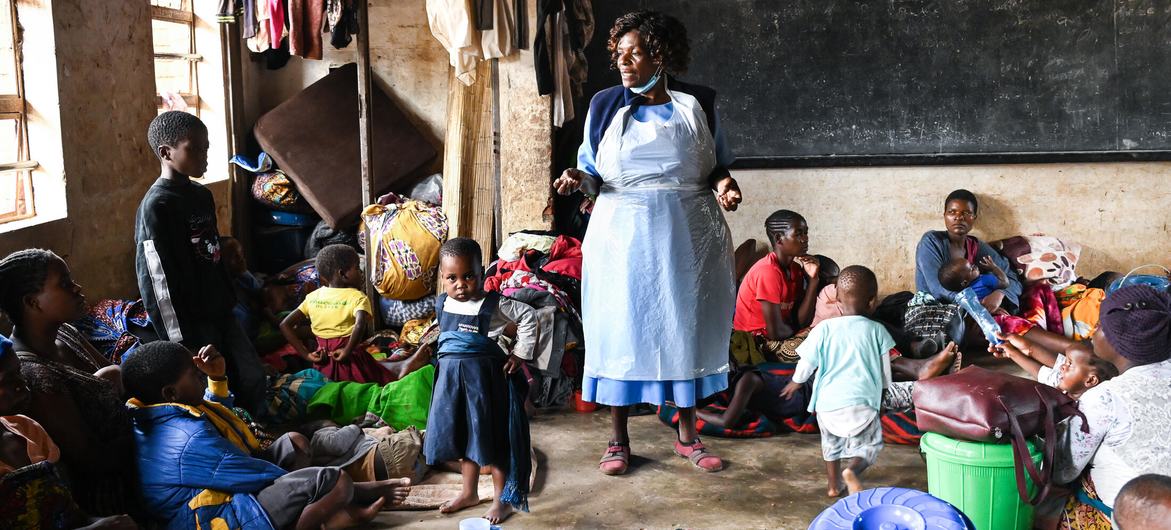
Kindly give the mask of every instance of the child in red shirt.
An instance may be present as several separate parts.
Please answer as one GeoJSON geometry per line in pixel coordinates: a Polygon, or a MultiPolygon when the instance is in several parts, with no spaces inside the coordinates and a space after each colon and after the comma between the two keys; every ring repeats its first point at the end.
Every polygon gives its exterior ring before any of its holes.
{"type": "Polygon", "coordinates": [[[819,261],[808,254],[808,226],[803,216],[788,210],[779,210],[768,217],[764,223],[773,250],[754,265],[745,276],[739,289],[733,326],[734,330],[752,333],[773,342],[788,339],[812,323],[817,294],[822,284],[818,274],[820,267],[819,261]]]}

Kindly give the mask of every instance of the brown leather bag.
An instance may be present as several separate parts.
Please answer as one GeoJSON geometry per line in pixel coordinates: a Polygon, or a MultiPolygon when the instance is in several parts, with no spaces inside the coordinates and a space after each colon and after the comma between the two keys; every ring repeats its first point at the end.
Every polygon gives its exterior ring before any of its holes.
{"type": "Polygon", "coordinates": [[[1057,389],[1032,380],[971,366],[953,374],[917,382],[912,395],[919,429],[962,440],[991,443],[1011,443],[1014,450],[1015,469],[1018,492],[1023,501],[1036,505],[1048,497],[1053,487],[1051,481],[1056,449],[1056,424],[1073,415],[1083,417],[1077,406],[1077,402],[1057,389]],[[1045,438],[1042,462],[1039,471],[1030,455],[1025,439],[1036,434],[1045,438]],[[1036,494],[1029,496],[1026,485],[1025,472],[1037,487],[1036,494]]]}

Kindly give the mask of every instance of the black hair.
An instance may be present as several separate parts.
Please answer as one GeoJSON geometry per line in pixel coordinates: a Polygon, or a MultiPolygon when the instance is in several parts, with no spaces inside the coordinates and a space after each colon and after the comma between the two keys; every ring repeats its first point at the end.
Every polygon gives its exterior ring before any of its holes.
{"type": "Polygon", "coordinates": [[[359,261],[359,256],[357,252],[353,247],[343,244],[332,244],[326,246],[320,250],[315,259],[315,265],[317,269],[319,277],[323,282],[327,283],[332,279],[334,275],[351,267],[359,261]]]}
{"type": "Polygon", "coordinates": [[[123,384],[130,397],[137,398],[147,404],[163,402],[162,391],[164,387],[177,383],[192,363],[190,351],[181,344],[167,341],[156,341],[139,346],[121,365],[123,384]]]}
{"type": "Polygon", "coordinates": [[[147,138],[153,153],[159,157],[159,147],[163,145],[177,147],[182,141],[190,138],[193,131],[207,131],[206,125],[197,117],[192,114],[181,111],[167,111],[155,117],[150,124],[147,133],[147,138]]]}
{"type": "Polygon", "coordinates": [[[863,299],[872,297],[876,295],[878,287],[876,275],[869,268],[859,265],[851,265],[842,270],[838,277],[837,286],[838,292],[840,297],[848,293],[863,299]]]}
{"type": "Polygon", "coordinates": [[[823,255],[814,255],[813,257],[817,259],[819,263],[819,275],[823,280],[836,278],[840,273],[840,266],[832,259],[823,255]]]}
{"type": "Polygon", "coordinates": [[[941,285],[948,290],[957,292],[962,290],[967,286],[966,282],[969,269],[967,260],[963,258],[956,258],[944,263],[939,269],[938,274],[938,279],[941,285]]]}
{"type": "Polygon", "coordinates": [[[1136,523],[1148,525],[1165,516],[1165,505],[1171,497],[1171,477],[1157,474],[1144,474],[1130,480],[1122,487],[1116,497],[1114,509],[1114,517],[1121,530],[1142,530],[1137,526],[1131,526],[1125,523],[1136,523]]]}
{"type": "Polygon", "coordinates": [[[957,189],[949,194],[945,200],[944,206],[945,212],[948,204],[954,200],[963,200],[969,202],[973,209],[973,214],[978,214],[979,204],[975,194],[965,189],[957,189]]]}
{"type": "Polygon", "coordinates": [[[672,74],[682,74],[686,72],[689,62],[690,48],[686,28],[677,18],[656,11],[644,10],[628,13],[616,19],[611,29],[607,47],[611,54],[611,69],[616,69],[618,56],[617,49],[619,41],[629,31],[638,31],[643,47],[653,60],[662,66],[665,71],[672,74]]]}
{"type": "Polygon", "coordinates": [[[800,214],[789,210],[778,210],[769,216],[765,221],[765,228],[769,241],[770,249],[776,244],[778,238],[796,227],[805,220],[800,214]]]}
{"type": "Polygon", "coordinates": [[[59,257],[51,251],[42,249],[26,249],[12,253],[0,261],[0,310],[7,314],[13,325],[19,325],[23,315],[25,297],[38,293],[43,290],[50,263],[59,257]]]}
{"type": "Polygon", "coordinates": [[[1090,372],[1097,375],[1100,383],[1110,380],[1119,375],[1118,367],[1106,360],[1091,353],[1089,364],[1090,372]]]}
{"type": "Polygon", "coordinates": [[[480,245],[474,239],[461,237],[451,239],[444,243],[440,250],[440,259],[447,257],[467,259],[473,268],[478,271],[482,271],[482,251],[480,245]]]}

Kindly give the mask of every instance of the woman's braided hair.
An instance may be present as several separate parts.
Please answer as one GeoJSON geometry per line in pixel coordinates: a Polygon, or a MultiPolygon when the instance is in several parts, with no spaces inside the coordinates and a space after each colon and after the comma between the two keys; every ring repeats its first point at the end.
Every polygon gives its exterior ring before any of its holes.
{"type": "Polygon", "coordinates": [[[673,74],[684,74],[688,69],[690,48],[685,26],[675,17],[658,12],[648,10],[631,12],[618,18],[611,29],[607,47],[611,54],[610,69],[617,69],[617,46],[623,35],[631,31],[638,31],[643,47],[653,60],[659,63],[666,72],[673,74]]]}
{"type": "Polygon", "coordinates": [[[805,219],[799,214],[789,210],[778,210],[772,214],[766,219],[765,224],[766,233],[769,239],[770,246],[776,243],[779,237],[796,228],[805,219]]]}
{"type": "Polygon", "coordinates": [[[0,310],[7,314],[13,324],[18,324],[23,317],[24,303],[25,297],[38,293],[43,289],[49,265],[55,259],[59,259],[55,253],[42,249],[27,249],[15,252],[0,260],[0,310]]]}

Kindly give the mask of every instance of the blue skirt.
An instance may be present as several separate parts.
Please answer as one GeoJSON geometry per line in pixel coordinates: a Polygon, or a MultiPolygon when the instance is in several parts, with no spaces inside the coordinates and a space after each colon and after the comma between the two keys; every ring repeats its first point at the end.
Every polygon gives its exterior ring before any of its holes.
{"type": "Polygon", "coordinates": [[[643,403],[662,405],[669,401],[681,408],[694,407],[702,399],[728,388],[728,373],[721,373],[690,380],[662,381],[627,381],[587,376],[583,377],[583,400],[611,406],[625,406],[643,403]]]}
{"type": "Polygon", "coordinates": [[[510,397],[507,380],[503,370],[505,358],[499,355],[485,354],[446,354],[439,357],[436,381],[424,439],[423,452],[428,465],[464,459],[476,462],[480,466],[509,463],[509,434],[508,427],[510,397]]]}

